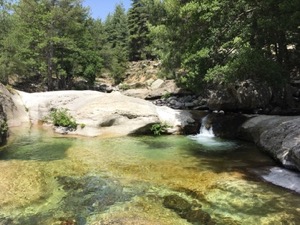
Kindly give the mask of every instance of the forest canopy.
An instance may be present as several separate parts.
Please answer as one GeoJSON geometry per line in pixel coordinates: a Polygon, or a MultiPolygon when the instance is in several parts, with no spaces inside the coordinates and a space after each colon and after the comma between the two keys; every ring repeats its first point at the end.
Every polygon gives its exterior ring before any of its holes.
{"type": "Polygon", "coordinates": [[[81,0],[0,0],[0,24],[1,28],[0,39],[0,82],[8,83],[9,78],[15,74],[25,78],[35,78],[42,81],[47,90],[64,89],[72,89],[75,78],[79,77],[84,78],[91,86],[96,78],[104,73],[109,73],[116,83],[122,82],[128,62],[147,59],[156,59],[162,62],[163,77],[176,79],[178,83],[188,88],[195,90],[208,84],[229,83],[241,80],[250,79],[267,82],[271,85],[284,83],[294,76],[299,76],[300,4],[298,0],[241,0],[235,1],[219,0],[132,0],[131,8],[127,12],[121,4],[117,5],[114,11],[103,21],[91,18],[88,8],[84,7],[81,0]]]}

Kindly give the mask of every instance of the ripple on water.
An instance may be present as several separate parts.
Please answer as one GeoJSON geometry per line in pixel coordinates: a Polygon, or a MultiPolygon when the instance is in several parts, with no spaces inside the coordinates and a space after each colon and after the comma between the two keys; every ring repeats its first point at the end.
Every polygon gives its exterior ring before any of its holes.
{"type": "Polygon", "coordinates": [[[195,224],[198,217],[211,218],[211,222],[205,222],[204,224],[232,225],[237,224],[262,224],[266,225],[277,224],[300,224],[298,216],[300,212],[300,196],[256,179],[249,179],[246,168],[267,164],[271,164],[269,159],[251,146],[246,147],[239,143],[233,146],[227,145],[227,149],[211,149],[198,142],[182,136],[144,137],[127,137],[106,139],[94,138],[59,138],[47,135],[37,131],[15,139],[1,155],[0,166],[0,224],[50,224],[107,224],[141,224],[180,225],[195,224]],[[171,203],[165,203],[168,198],[171,203]]]}

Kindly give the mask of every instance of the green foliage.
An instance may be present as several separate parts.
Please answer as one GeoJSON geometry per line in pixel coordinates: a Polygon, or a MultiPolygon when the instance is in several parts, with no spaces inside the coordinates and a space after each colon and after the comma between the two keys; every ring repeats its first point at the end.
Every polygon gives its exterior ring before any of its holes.
{"type": "Polygon", "coordinates": [[[124,91],[130,89],[130,85],[129,85],[126,83],[122,83],[119,85],[119,89],[123,90],[124,91]]]}
{"type": "Polygon", "coordinates": [[[171,93],[167,92],[166,92],[160,97],[163,99],[169,99],[167,98],[171,97],[171,93]]]}
{"type": "Polygon", "coordinates": [[[147,1],[137,0],[132,0],[132,6],[129,11],[128,13],[128,17],[129,35],[130,33],[129,40],[130,51],[129,54],[129,59],[132,61],[136,61],[151,58],[151,55],[149,50],[147,47],[150,45],[149,30],[147,25],[149,20],[149,13],[147,10],[147,1]]]}
{"type": "Polygon", "coordinates": [[[165,123],[156,123],[152,125],[150,129],[156,137],[157,136],[158,136],[166,132],[168,127],[170,126],[165,123]]]}
{"type": "Polygon", "coordinates": [[[113,14],[108,16],[104,24],[105,36],[103,48],[101,49],[100,54],[103,59],[103,65],[106,70],[109,71],[111,76],[116,84],[122,82],[125,77],[125,72],[127,68],[128,60],[128,56],[129,34],[127,18],[124,7],[121,5],[117,5],[113,14]]]}
{"type": "Polygon", "coordinates": [[[8,131],[8,126],[6,121],[4,120],[0,120],[0,134],[1,136],[5,135],[8,131]]]}
{"type": "Polygon", "coordinates": [[[81,0],[23,0],[17,1],[1,0],[0,5],[0,81],[7,83],[11,74],[17,74],[21,77],[39,77],[50,90],[57,89],[71,89],[73,78],[77,76],[83,77],[91,86],[101,71],[108,72],[117,84],[123,81],[129,60],[151,59],[158,58],[162,63],[162,70],[165,77],[174,78],[182,85],[194,90],[201,90],[212,83],[224,82],[228,83],[243,79],[251,79],[267,81],[270,85],[281,82],[283,75],[287,80],[290,73],[299,74],[299,61],[300,57],[299,46],[300,35],[299,28],[299,1],[295,0],[287,1],[271,0],[261,1],[239,0],[235,1],[227,0],[163,0],[132,0],[132,5],[127,14],[122,4],[116,5],[115,10],[104,22],[90,18],[88,9],[83,7],[81,0]]]}
{"type": "Polygon", "coordinates": [[[56,1],[42,0],[22,0],[15,3],[13,10],[11,11],[12,21],[11,29],[7,36],[3,39],[3,54],[0,59],[0,76],[4,78],[11,73],[16,73],[26,77],[38,75],[43,78],[49,90],[71,88],[72,80],[75,76],[83,76],[92,84],[95,79],[96,73],[100,71],[101,67],[101,60],[97,51],[97,45],[92,35],[92,22],[89,18],[87,9],[83,7],[80,0],[60,0],[56,1]]]}
{"type": "Polygon", "coordinates": [[[77,126],[77,124],[75,120],[70,114],[67,109],[61,108],[59,109],[52,109],[50,113],[49,118],[52,122],[54,126],[59,126],[66,127],[72,130],[76,130],[77,126]]]}
{"type": "Polygon", "coordinates": [[[286,77],[284,77],[284,72],[278,63],[271,60],[263,56],[263,52],[251,49],[246,49],[240,53],[234,58],[225,65],[223,66],[218,65],[213,68],[209,69],[204,79],[216,83],[224,82],[222,83],[231,83],[237,80],[242,80],[251,79],[260,81],[264,82],[265,81],[270,84],[274,86],[284,84],[286,80],[286,77]]]}
{"type": "Polygon", "coordinates": [[[162,4],[164,13],[162,18],[148,25],[153,49],[162,61],[163,69],[170,72],[184,86],[194,90],[199,90],[199,87],[204,87],[213,83],[223,82],[228,83],[250,78],[256,80],[268,81],[268,85],[283,84],[291,72],[299,74],[299,50],[295,46],[299,46],[299,10],[299,1],[281,1],[275,0],[259,1],[239,0],[234,2],[229,0],[216,1],[204,0],[183,1],[175,0],[164,0],[162,4]],[[292,51],[286,46],[294,46],[292,51]]]}

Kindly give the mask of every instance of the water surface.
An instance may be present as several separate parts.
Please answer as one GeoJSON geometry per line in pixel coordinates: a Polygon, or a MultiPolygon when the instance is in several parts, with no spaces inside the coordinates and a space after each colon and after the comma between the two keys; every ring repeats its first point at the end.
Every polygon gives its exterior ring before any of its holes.
{"type": "Polygon", "coordinates": [[[1,149],[0,158],[0,224],[147,224],[229,224],[292,224],[300,224],[300,195],[263,181],[247,171],[252,168],[275,165],[273,161],[250,144],[227,141],[210,137],[202,140],[196,137],[174,136],[149,137],[93,138],[59,136],[39,129],[14,136],[9,144],[1,149]]]}

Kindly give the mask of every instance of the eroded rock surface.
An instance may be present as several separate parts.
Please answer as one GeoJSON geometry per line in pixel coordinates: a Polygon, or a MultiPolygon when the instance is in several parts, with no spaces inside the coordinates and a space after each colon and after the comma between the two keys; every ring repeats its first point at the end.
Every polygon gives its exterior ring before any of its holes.
{"type": "Polygon", "coordinates": [[[54,108],[67,108],[78,124],[84,124],[84,128],[79,128],[71,133],[89,136],[110,135],[117,135],[142,134],[150,132],[150,128],[154,123],[166,122],[169,126],[168,133],[181,133],[185,126],[193,124],[195,122],[190,114],[187,112],[176,111],[166,107],[160,107],[156,106],[150,102],[140,99],[126,96],[118,92],[109,93],[104,93],[93,91],[59,91],[55,92],[33,93],[18,92],[20,95],[28,112],[31,123],[35,124],[42,120],[49,115],[50,110],[54,108]]]}
{"type": "Polygon", "coordinates": [[[259,146],[266,152],[279,162],[285,167],[300,170],[300,116],[291,117],[269,116],[257,116],[246,121],[241,127],[239,133],[240,138],[246,140],[255,142],[259,146]]]}

